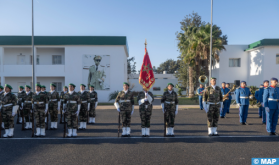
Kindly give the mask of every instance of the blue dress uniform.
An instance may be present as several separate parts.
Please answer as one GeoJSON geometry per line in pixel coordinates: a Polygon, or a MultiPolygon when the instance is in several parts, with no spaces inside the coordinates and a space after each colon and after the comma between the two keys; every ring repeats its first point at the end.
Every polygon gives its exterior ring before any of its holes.
{"type": "MultiPolygon", "coordinates": [[[[260,94],[259,96],[260,91],[258,90],[256,91],[255,92],[255,97],[257,101],[257,103],[260,102],[260,94]]],[[[260,118],[262,117],[262,107],[259,107],[258,109],[258,113],[260,118]]]]}
{"type": "MultiPolygon", "coordinates": [[[[261,108],[262,116],[261,114],[262,118],[262,123],[265,124],[266,124],[266,112],[263,106],[259,107],[261,108]]],[[[259,91],[259,97],[258,95],[259,102],[263,103],[263,100],[264,88],[260,88],[259,91]]]]}
{"type": "Polygon", "coordinates": [[[246,120],[248,115],[249,101],[249,97],[251,94],[249,88],[245,87],[244,88],[240,87],[236,90],[236,103],[239,104],[240,104],[239,113],[240,119],[240,123],[246,123],[246,120]]]}
{"type": "MultiPolygon", "coordinates": [[[[223,102],[223,107],[220,113],[220,117],[225,117],[226,113],[228,108],[229,100],[227,100],[223,102]]],[[[225,96],[229,91],[229,89],[227,88],[221,88],[221,92],[224,98],[224,94],[225,96]]]]}
{"type": "Polygon", "coordinates": [[[204,88],[199,88],[198,91],[199,97],[199,101],[200,109],[203,110],[202,98],[203,98],[202,92],[204,91],[204,88]]]}
{"type": "Polygon", "coordinates": [[[269,111],[266,111],[266,126],[267,132],[271,133],[275,133],[276,128],[278,120],[279,104],[278,106],[279,94],[279,88],[277,87],[268,87],[264,89],[263,99],[264,107],[268,107],[269,109],[269,111]]]}
{"type": "MultiPolygon", "coordinates": [[[[228,105],[227,109],[227,113],[229,113],[231,103],[232,97],[230,92],[229,96],[228,103],[227,107],[228,105]]],[[[232,90],[230,88],[227,89],[232,90]]]]}

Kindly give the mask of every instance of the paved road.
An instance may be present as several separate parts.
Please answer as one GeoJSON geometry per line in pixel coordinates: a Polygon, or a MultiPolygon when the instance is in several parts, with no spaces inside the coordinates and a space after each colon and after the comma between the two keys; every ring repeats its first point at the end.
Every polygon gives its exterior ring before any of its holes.
{"type": "Polygon", "coordinates": [[[161,110],[158,109],[153,111],[152,119],[151,138],[141,138],[140,133],[140,123],[138,111],[137,109],[132,117],[132,138],[117,138],[117,110],[97,110],[97,124],[93,125],[89,125],[87,130],[82,131],[78,131],[79,138],[73,139],[62,139],[63,124],[59,124],[59,129],[54,131],[50,130],[46,131],[47,137],[30,139],[31,131],[20,131],[20,125],[16,125],[15,134],[15,139],[0,139],[0,148],[1,155],[0,160],[1,164],[100,164],[251,164],[251,158],[256,157],[279,157],[278,146],[279,137],[271,137],[266,133],[265,126],[261,125],[261,121],[258,117],[256,109],[250,109],[248,119],[249,125],[243,126],[239,124],[238,109],[232,109],[225,119],[220,119],[218,130],[221,137],[207,137],[206,115],[205,112],[197,109],[180,110],[176,119],[175,134],[176,138],[163,138],[163,116],[161,110]]]}

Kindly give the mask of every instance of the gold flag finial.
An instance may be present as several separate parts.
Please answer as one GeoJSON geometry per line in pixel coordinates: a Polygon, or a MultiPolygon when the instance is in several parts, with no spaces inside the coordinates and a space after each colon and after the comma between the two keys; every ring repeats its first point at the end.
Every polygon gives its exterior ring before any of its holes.
{"type": "Polygon", "coordinates": [[[146,49],[147,44],[147,40],[145,38],[145,43],[144,44],[146,49]]]}

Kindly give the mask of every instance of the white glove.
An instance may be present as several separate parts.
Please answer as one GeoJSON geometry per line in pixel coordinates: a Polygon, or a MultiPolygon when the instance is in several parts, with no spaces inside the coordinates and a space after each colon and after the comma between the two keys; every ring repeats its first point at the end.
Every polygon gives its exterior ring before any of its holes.
{"type": "Polygon", "coordinates": [[[262,104],[261,102],[262,106],[263,108],[264,106],[263,102],[262,104]]]}
{"type": "Polygon", "coordinates": [[[13,112],[12,115],[13,116],[15,116],[17,114],[13,112]]]}
{"type": "Polygon", "coordinates": [[[145,99],[142,99],[138,101],[139,106],[140,105],[144,103],[145,101],[145,99]]]}
{"type": "Polygon", "coordinates": [[[91,110],[90,109],[90,103],[88,103],[88,110],[87,111],[91,110]]]}
{"type": "Polygon", "coordinates": [[[16,106],[13,106],[12,112],[12,116],[15,116],[17,111],[19,107],[19,105],[14,105],[16,106]]]}
{"type": "Polygon", "coordinates": [[[120,112],[120,108],[118,108],[117,111],[120,112]]]}
{"type": "Polygon", "coordinates": [[[103,80],[102,79],[98,79],[99,82],[103,82],[103,80]]]}
{"type": "Polygon", "coordinates": [[[208,110],[206,102],[203,102],[203,107],[206,113],[208,112],[208,110]]]}
{"type": "Polygon", "coordinates": [[[62,110],[62,114],[66,113],[65,112],[65,110],[62,110]]]}
{"type": "Polygon", "coordinates": [[[251,96],[248,98],[252,99],[255,97],[251,96]]]}
{"type": "Polygon", "coordinates": [[[178,113],[178,105],[176,105],[176,108],[175,115],[179,114],[178,113]]]}
{"type": "Polygon", "coordinates": [[[239,107],[242,105],[239,103],[236,105],[239,107]]]}
{"type": "Polygon", "coordinates": [[[48,109],[48,104],[45,104],[45,108],[46,106],[45,111],[45,115],[47,113],[48,109]]]}
{"type": "Polygon", "coordinates": [[[31,111],[30,109],[30,113],[33,113],[32,109],[31,111]]]}
{"type": "Polygon", "coordinates": [[[116,101],[114,104],[116,108],[116,109],[120,109],[120,107],[118,103],[116,101]]]}
{"type": "Polygon", "coordinates": [[[266,112],[270,112],[270,111],[269,107],[265,107],[266,112]]]}
{"type": "Polygon", "coordinates": [[[66,109],[66,104],[63,104],[63,109],[66,109]]]}
{"type": "Polygon", "coordinates": [[[220,111],[222,111],[223,106],[223,102],[221,102],[220,105],[220,111]]]}
{"type": "Polygon", "coordinates": [[[80,111],[81,105],[79,103],[78,108],[78,109],[76,113],[74,113],[78,116],[80,111]]]}
{"type": "Polygon", "coordinates": [[[95,102],[95,110],[97,108],[98,102],[95,102]]]}
{"type": "Polygon", "coordinates": [[[23,101],[21,104],[20,110],[24,109],[23,108],[23,101]]]}
{"type": "Polygon", "coordinates": [[[60,110],[61,102],[59,100],[58,104],[58,108],[57,108],[59,112],[60,110]]]}
{"type": "Polygon", "coordinates": [[[161,105],[163,113],[165,113],[164,104],[165,103],[161,103],[161,105]]]}
{"type": "Polygon", "coordinates": [[[134,110],[134,105],[132,105],[132,109],[131,116],[133,114],[134,110]]]}
{"type": "Polygon", "coordinates": [[[144,101],[148,101],[147,97],[146,99],[145,97],[144,101]]]}

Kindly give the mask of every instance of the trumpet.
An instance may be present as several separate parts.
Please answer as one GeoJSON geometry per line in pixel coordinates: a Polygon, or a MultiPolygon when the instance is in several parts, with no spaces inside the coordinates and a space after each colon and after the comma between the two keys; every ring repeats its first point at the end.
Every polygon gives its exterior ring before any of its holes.
{"type": "Polygon", "coordinates": [[[224,95],[223,100],[223,102],[229,99],[228,98],[228,97],[230,93],[236,90],[236,85],[234,84],[232,88],[228,93],[224,95]]]}

